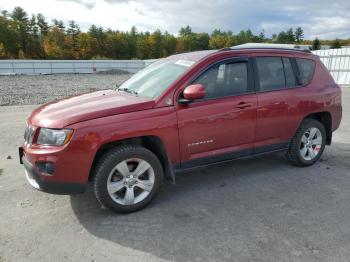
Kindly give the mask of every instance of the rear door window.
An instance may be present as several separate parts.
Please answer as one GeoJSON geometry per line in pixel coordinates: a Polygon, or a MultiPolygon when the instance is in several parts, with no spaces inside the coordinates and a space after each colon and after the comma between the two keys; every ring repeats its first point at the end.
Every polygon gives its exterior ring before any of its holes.
{"type": "Polygon", "coordinates": [[[304,85],[308,84],[311,80],[313,76],[315,65],[314,61],[313,60],[298,58],[296,58],[296,62],[299,70],[299,77],[302,84],[303,85],[304,85]]]}
{"type": "Polygon", "coordinates": [[[284,69],[281,57],[256,57],[257,70],[259,81],[259,85],[260,91],[268,91],[282,89],[286,86],[285,80],[284,69]]]}

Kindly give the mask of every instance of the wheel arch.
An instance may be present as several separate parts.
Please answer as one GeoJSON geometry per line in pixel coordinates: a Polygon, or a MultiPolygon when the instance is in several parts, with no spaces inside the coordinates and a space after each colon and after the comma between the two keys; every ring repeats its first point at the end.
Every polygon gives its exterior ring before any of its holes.
{"type": "Polygon", "coordinates": [[[331,145],[332,139],[332,117],[330,112],[326,111],[321,111],[323,112],[318,112],[312,113],[306,116],[304,119],[314,119],[322,123],[326,131],[326,145],[331,145]]]}
{"type": "Polygon", "coordinates": [[[142,146],[146,148],[156,155],[161,162],[165,177],[169,179],[173,182],[175,181],[174,171],[172,165],[168,156],[164,145],[162,141],[159,137],[155,136],[141,136],[139,137],[135,137],[109,142],[104,144],[100,146],[96,153],[90,170],[89,177],[88,181],[92,181],[94,168],[98,162],[105,153],[112,148],[123,145],[138,145],[142,146]]]}

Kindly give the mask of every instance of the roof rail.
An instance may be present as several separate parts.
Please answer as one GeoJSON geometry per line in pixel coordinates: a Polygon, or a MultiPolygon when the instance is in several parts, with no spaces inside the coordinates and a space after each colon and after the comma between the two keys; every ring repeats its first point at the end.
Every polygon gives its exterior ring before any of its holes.
{"type": "Polygon", "coordinates": [[[226,48],[222,48],[218,50],[219,52],[224,51],[229,51],[233,49],[230,47],[224,47],[226,48]]]}
{"type": "Polygon", "coordinates": [[[219,52],[223,51],[238,50],[247,50],[258,49],[271,50],[275,50],[292,51],[296,51],[310,53],[312,52],[310,50],[293,47],[284,47],[270,46],[264,45],[258,46],[260,45],[249,46],[241,45],[243,46],[237,45],[239,46],[236,46],[225,48],[220,49],[219,52]]]}

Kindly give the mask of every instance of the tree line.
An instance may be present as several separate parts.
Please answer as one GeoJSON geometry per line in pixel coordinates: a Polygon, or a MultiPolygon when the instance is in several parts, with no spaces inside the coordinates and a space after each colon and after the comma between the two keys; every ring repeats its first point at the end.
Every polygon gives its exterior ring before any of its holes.
{"type": "Polygon", "coordinates": [[[214,30],[211,34],[193,32],[190,26],[182,27],[177,36],[165,31],[139,32],[134,25],[130,31],[123,31],[108,29],[92,25],[87,32],[82,32],[78,24],[72,20],[67,25],[62,21],[54,19],[50,24],[42,14],[34,14],[30,16],[21,7],[17,7],[11,12],[1,11],[0,18],[0,58],[27,59],[153,59],[167,56],[175,53],[211,49],[218,49],[251,42],[268,43],[312,44],[313,49],[319,49],[321,44],[328,43],[337,48],[343,45],[349,44],[349,40],[321,41],[317,39],[312,41],[304,39],[304,33],[301,27],[293,28],[274,34],[269,38],[263,31],[256,36],[250,29],[243,30],[236,34],[231,31],[214,30]]]}

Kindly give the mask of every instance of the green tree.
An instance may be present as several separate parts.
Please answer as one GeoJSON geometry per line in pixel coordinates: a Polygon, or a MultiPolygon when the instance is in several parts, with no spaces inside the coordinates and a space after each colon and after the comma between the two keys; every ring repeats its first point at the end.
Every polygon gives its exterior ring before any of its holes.
{"type": "Polygon", "coordinates": [[[18,38],[16,33],[11,24],[11,19],[8,12],[4,10],[4,11],[1,12],[0,19],[0,43],[2,43],[2,54],[3,58],[16,58],[18,55],[19,49],[18,38]]]}
{"type": "Polygon", "coordinates": [[[294,34],[293,28],[289,28],[291,29],[288,29],[286,33],[287,37],[287,43],[295,43],[296,39],[295,35],[294,34]]]}
{"type": "Polygon", "coordinates": [[[163,53],[162,51],[163,41],[163,36],[160,30],[158,28],[156,31],[151,34],[150,34],[149,38],[150,56],[152,58],[158,58],[162,57],[163,53]]]}
{"type": "Polygon", "coordinates": [[[333,49],[337,49],[341,48],[341,44],[339,39],[338,38],[336,39],[333,41],[332,40],[331,47],[329,48],[333,49]]]}
{"type": "Polygon", "coordinates": [[[257,42],[265,42],[266,40],[265,32],[266,31],[262,30],[257,38],[257,42]]]}
{"type": "Polygon", "coordinates": [[[194,40],[193,49],[196,50],[207,50],[209,47],[210,36],[206,33],[197,33],[196,35],[195,33],[194,40]]]}
{"type": "Polygon", "coordinates": [[[40,14],[37,14],[36,18],[38,27],[39,27],[40,31],[40,35],[43,36],[47,35],[49,28],[47,21],[46,23],[46,19],[42,14],[38,13],[40,14]]]}
{"type": "Polygon", "coordinates": [[[304,32],[302,28],[301,27],[297,27],[295,30],[295,39],[298,44],[300,44],[303,40],[304,36],[304,32]]]}
{"type": "Polygon", "coordinates": [[[13,11],[10,16],[12,20],[11,24],[11,28],[15,33],[17,40],[18,38],[19,51],[22,50],[21,55],[26,56],[27,51],[28,51],[30,35],[30,29],[29,20],[26,12],[20,7],[15,7],[13,11]]]}
{"type": "Polygon", "coordinates": [[[79,33],[77,37],[78,51],[78,58],[81,59],[90,59],[92,56],[93,55],[92,50],[92,46],[94,42],[92,37],[87,33],[79,33]]]}
{"type": "Polygon", "coordinates": [[[67,29],[66,30],[67,37],[66,39],[67,45],[68,45],[70,49],[69,52],[71,57],[74,58],[79,55],[78,54],[79,50],[78,49],[78,36],[80,33],[80,28],[73,19],[70,22],[69,20],[69,25],[67,29]]]}
{"type": "Polygon", "coordinates": [[[278,35],[276,39],[277,44],[278,43],[280,43],[284,44],[289,43],[289,39],[288,35],[285,31],[281,31],[278,35]]]}
{"type": "Polygon", "coordinates": [[[321,43],[319,39],[317,38],[315,38],[312,43],[312,50],[320,50],[321,48],[321,43]]]}
{"type": "MultiPolygon", "coordinates": [[[[320,49],[321,42],[318,38],[313,41],[304,40],[304,33],[302,27],[293,28],[273,34],[271,38],[266,36],[263,29],[257,36],[249,29],[239,31],[236,35],[229,31],[215,30],[210,34],[193,31],[189,25],[181,28],[177,37],[167,31],[163,33],[159,30],[152,32],[139,32],[134,25],[129,31],[121,31],[103,28],[92,25],[87,32],[81,32],[78,24],[71,20],[67,26],[60,20],[53,19],[49,24],[41,13],[29,16],[22,8],[16,6],[11,13],[4,10],[0,12],[0,58],[33,58],[74,59],[106,58],[113,59],[132,59],[136,58],[143,59],[164,57],[179,52],[209,49],[217,49],[250,42],[265,42],[298,44],[303,43],[313,45],[313,49],[320,49]]],[[[335,39],[337,40],[323,40],[321,44],[328,44],[335,48],[350,44],[350,40],[335,39]]]]}
{"type": "Polygon", "coordinates": [[[179,33],[180,36],[182,37],[189,36],[193,34],[191,27],[188,25],[185,27],[180,28],[179,33]]]}
{"type": "Polygon", "coordinates": [[[39,29],[37,22],[36,16],[34,15],[32,15],[32,16],[29,23],[30,36],[28,41],[27,56],[31,57],[32,58],[39,58],[43,57],[42,41],[41,41],[39,29]]]}
{"type": "Polygon", "coordinates": [[[122,32],[118,32],[110,31],[106,30],[106,57],[116,59],[130,59],[129,45],[128,41],[127,36],[126,34],[122,32]]]}
{"type": "Polygon", "coordinates": [[[0,42],[0,59],[6,58],[6,51],[3,43],[0,42]]]}
{"type": "Polygon", "coordinates": [[[65,29],[65,25],[63,21],[55,19],[53,19],[52,22],[54,27],[56,27],[61,30],[64,31],[65,29]]]}
{"type": "Polygon", "coordinates": [[[236,37],[235,44],[239,44],[237,45],[248,43],[253,41],[254,36],[251,30],[249,29],[247,30],[242,30],[238,33],[236,37]]]}
{"type": "Polygon", "coordinates": [[[106,46],[106,35],[102,27],[98,27],[94,25],[93,25],[89,28],[88,33],[92,38],[91,41],[92,41],[91,45],[92,51],[92,56],[95,57],[103,57],[105,56],[106,46]]]}
{"type": "Polygon", "coordinates": [[[62,59],[66,58],[65,55],[65,48],[66,50],[65,41],[65,35],[63,30],[57,26],[53,26],[48,32],[44,39],[43,44],[44,51],[47,58],[54,59],[62,59]]]}
{"type": "Polygon", "coordinates": [[[150,45],[149,41],[150,33],[148,32],[144,32],[146,33],[140,33],[140,36],[138,37],[137,44],[137,57],[140,59],[149,59],[150,57],[150,45]]]}
{"type": "Polygon", "coordinates": [[[181,52],[186,51],[193,51],[194,49],[194,43],[195,35],[192,31],[191,27],[187,26],[186,27],[182,27],[179,31],[179,35],[178,40],[180,43],[180,45],[182,50],[177,50],[181,52]]]}
{"type": "Polygon", "coordinates": [[[218,49],[233,46],[234,42],[234,40],[233,33],[230,31],[227,32],[216,29],[215,29],[212,34],[209,41],[209,48],[212,49],[218,49]]]}
{"type": "Polygon", "coordinates": [[[176,47],[177,41],[174,35],[170,34],[166,31],[163,36],[163,54],[164,56],[168,56],[175,53],[176,51],[176,47]]]}
{"type": "Polygon", "coordinates": [[[137,41],[138,35],[137,28],[134,26],[132,26],[132,27],[129,34],[128,32],[129,51],[130,53],[130,58],[132,59],[137,58],[137,41]]]}

